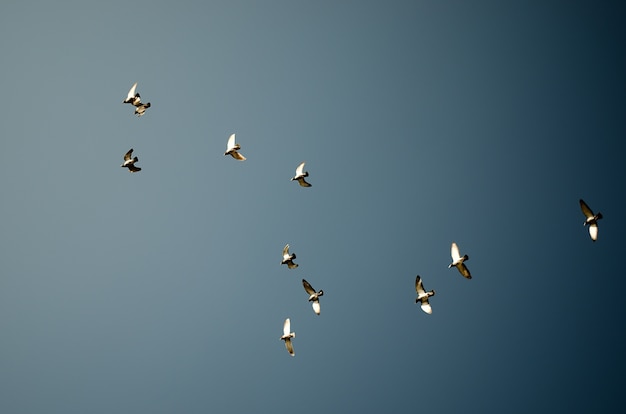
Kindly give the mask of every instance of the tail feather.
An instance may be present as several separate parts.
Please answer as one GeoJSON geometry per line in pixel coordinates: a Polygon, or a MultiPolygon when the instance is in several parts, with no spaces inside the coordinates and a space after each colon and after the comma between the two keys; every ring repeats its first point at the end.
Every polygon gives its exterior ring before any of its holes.
{"type": "Polygon", "coordinates": [[[464,261],[465,261],[469,260],[469,256],[467,254],[463,256],[464,261]]]}

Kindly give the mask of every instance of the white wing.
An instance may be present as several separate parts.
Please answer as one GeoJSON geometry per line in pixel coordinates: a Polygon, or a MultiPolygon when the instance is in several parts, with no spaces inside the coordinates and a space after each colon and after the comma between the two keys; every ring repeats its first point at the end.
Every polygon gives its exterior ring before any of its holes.
{"type": "Polygon", "coordinates": [[[589,233],[593,241],[596,241],[598,236],[598,228],[597,224],[592,224],[588,226],[589,228],[589,233]]]}
{"type": "Polygon", "coordinates": [[[227,151],[228,151],[235,147],[235,133],[231,134],[228,140],[227,147],[227,151]]]}
{"type": "Polygon", "coordinates": [[[283,250],[283,258],[286,259],[289,257],[289,244],[286,244],[283,250]]]}
{"type": "Polygon", "coordinates": [[[129,100],[135,96],[135,92],[137,85],[137,81],[131,88],[128,93],[126,101],[127,100],[129,100]]]}
{"type": "Polygon", "coordinates": [[[299,176],[303,174],[305,162],[302,162],[296,169],[296,176],[299,176]]]}
{"type": "Polygon", "coordinates": [[[312,307],[315,313],[318,315],[320,314],[321,310],[319,300],[318,302],[317,300],[312,302],[312,307]]]}
{"type": "Polygon", "coordinates": [[[422,302],[421,304],[421,308],[424,312],[428,314],[432,314],[432,309],[428,302],[422,302]]]}
{"type": "Polygon", "coordinates": [[[451,256],[454,264],[460,260],[460,256],[459,249],[456,243],[454,241],[451,246],[451,256]]]}
{"type": "Polygon", "coordinates": [[[290,320],[291,319],[287,318],[284,323],[283,330],[283,334],[285,335],[289,335],[290,333],[290,320]]]}

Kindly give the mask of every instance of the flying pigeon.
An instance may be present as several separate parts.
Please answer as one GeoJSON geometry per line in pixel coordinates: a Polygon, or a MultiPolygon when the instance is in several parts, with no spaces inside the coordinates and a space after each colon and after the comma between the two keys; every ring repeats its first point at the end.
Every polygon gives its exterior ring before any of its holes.
{"type": "Polygon", "coordinates": [[[247,159],[243,155],[237,152],[237,150],[240,150],[240,145],[237,143],[235,143],[235,133],[231,134],[228,140],[227,147],[227,151],[223,154],[226,155],[230,155],[235,159],[240,161],[244,161],[247,159]]]}
{"type": "Polygon", "coordinates": [[[324,295],[323,289],[318,292],[304,279],[302,279],[303,286],[305,290],[309,295],[308,301],[312,303],[312,307],[314,311],[319,316],[321,311],[319,301],[319,297],[324,295]]]}
{"type": "Polygon", "coordinates": [[[295,354],[292,343],[291,342],[291,338],[295,338],[295,332],[290,332],[290,320],[291,319],[287,318],[284,323],[283,330],[283,335],[279,338],[284,341],[285,341],[285,344],[286,348],[291,356],[295,356],[295,354]]]}
{"type": "Polygon", "coordinates": [[[308,172],[304,172],[304,168],[305,162],[302,162],[296,169],[296,174],[292,179],[291,177],[291,181],[297,180],[300,186],[305,187],[311,187],[311,184],[305,181],[305,177],[309,176],[308,172]]]}
{"type": "Polygon", "coordinates": [[[132,147],[124,156],[124,163],[120,166],[128,168],[129,172],[133,173],[136,172],[141,171],[141,168],[135,166],[134,164],[138,161],[138,157],[136,157],[132,158],[132,154],[133,150],[132,147]]]}
{"type": "Polygon", "coordinates": [[[131,88],[128,93],[127,98],[122,102],[125,103],[129,103],[133,105],[134,106],[138,106],[141,102],[139,93],[134,92],[136,91],[137,83],[135,83],[131,88]]]}
{"type": "Polygon", "coordinates": [[[436,295],[434,290],[429,291],[425,291],[420,276],[416,276],[415,285],[417,296],[415,303],[421,302],[421,308],[424,312],[428,314],[432,314],[432,309],[429,303],[428,297],[436,295]]]}
{"type": "Polygon", "coordinates": [[[281,266],[283,264],[287,264],[289,269],[293,269],[298,267],[298,264],[294,263],[293,261],[296,257],[295,253],[290,255],[289,252],[289,244],[286,244],[283,250],[283,258],[281,262],[281,266]]]}
{"type": "Polygon", "coordinates": [[[144,114],[148,107],[149,109],[151,106],[150,102],[144,104],[140,103],[137,105],[135,105],[136,107],[134,114],[140,117],[144,114]]]}
{"type": "Polygon", "coordinates": [[[451,251],[452,263],[447,267],[452,268],[450,267],[455,266],[464,277],[471,280],[471,276],[470,272],[464,263],[466,261],[469,259],[469,255],[460,256],[459,249],[456,243],[453,242],[451,246],[451,251]]]}
{"type": "Polygon", "coordinates": [[[594,243],[597,239],[598,233],[598,226],[597,221],[603,218],[602,214],[599,211],[596,215],[593,212],[584,201],[581,199],[579,200],[581,209],[586,218],[585,222],[583,224],[584,226],[588,225],[589,233],[591,238],[594,243]]]}

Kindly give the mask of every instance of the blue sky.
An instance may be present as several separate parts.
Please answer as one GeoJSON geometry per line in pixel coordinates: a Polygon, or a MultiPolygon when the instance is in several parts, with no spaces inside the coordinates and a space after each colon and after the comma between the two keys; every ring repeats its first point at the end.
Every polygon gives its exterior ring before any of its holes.
{"type": "Polygon", "coordinates": [[[150,413],[263,412],[287,409],[298,413],[416,411],[501,413],[610,411],[625,404],[618,377],[625,369],[623,250],[626,170],[622,153],[626,86],[624,7],[618,2],[550,1],[270,2],[5,2],[0,8],[1,91],[0,212],[0,413],[150,413]],[[598,242],[590,241],[577,200],[581,198],[602,215],[598,242]],[[470,256],[471,281],[448,268],[453,240],[470,256]],[[435,293],[428,316],[415,303],[414,280],[417,273],[435,293]],[[143,100],[153,104],[139,119],[122,102],[134,81],[143,100]],[[313,313],[300,279],[323,291],[320,317],[313,313]],[[296,356],[292,359],[279,339],[285,317],[291,318],[296,356]],[[245,163],[223,155],[229,134],[236,132],[245,163]],[[128,148],[134,148],[142,171],[134,175],[119,167],[128,148]],[[312,188],[302,188],[289,180],[304,160],[312,188]],[[278,265],[285,242],[297,256],[297,270],[278,265]]]}

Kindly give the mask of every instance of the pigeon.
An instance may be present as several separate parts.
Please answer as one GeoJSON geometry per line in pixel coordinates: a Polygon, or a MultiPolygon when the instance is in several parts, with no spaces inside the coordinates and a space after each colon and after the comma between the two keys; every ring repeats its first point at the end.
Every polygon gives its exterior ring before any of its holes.
{"type": "Polygon", "coordinates": [[[295,356],[295,354],[292,343],[291,342],[291,338],[295,338],[295,332],[290,332],[290,320],[291,319],[287,318],[284,323],[283,330],[283,335],[279,338],[284,341],[285,341],[285,344],[286,348],[291,356],[295,356]]]}
{"type": "Polygon", "coordinates": [[[240,150],[240,145],[237,143],[235,143],[235,133],[231,134],[228,140],[227,147],[227,151],[223,154],[226,155],[230,155],[235,159],[240,161],[244,161],[247,159],[243,155],[237,152],[237,150],[240,150]]]}
{"type": "Polygon", "coordinates": [[[432,309],[429,303],[428,297],[436,295],[434,290],[429,291],[425,291],[420,275],[416,276],[415,285],[416,292],[418,296],[415,301],[415,303],[421,302],[421,308],[424,312],[428,314],[432,314],[432,309]]]}
{"type": "Polygon", "coordinates": [[[302,162],[296,169],[296,174],[292,179],[291,177],[291,181],[297,180],[300,186],[305,187],[311,187],[311,184],[305,181],[305,177],[308,177],[308,172],[304,172],[304,168],[305,162],[302,162]]]}
{"type": "Polygon", "coordinates": [[[319,316],[321,311],[319,301],[319,297],[324,295],[323,289],[318,292],[304,279],[302,279],[303,286],[305,290],[309,295],[308,301],[312,303],[312,307],[314,311],[319,316]]]}
{"type": "Polygon", "coordinates": [[[141,168],[135,166],[134,164],[138,161],[138,157],[136,157],[132,158],[132,154],[133,150],[132,147],[124,156],[124,163],[120,166],[128,168],[129,172],[133,173],[136,172],[141,171],[141,168]]]}
{"type": "Polygon", "coordinates": [[[584,226],[589,225],[589,233],[591,238],[594,243],[597,239],[598,233],[598,226],[597,221],[603,218],[602,214],[599,211],[596,215],[581,198],[579,201],[581,209],[586,218],[585,222],[583,224],[584,226]]]}
{"type": "Polygon", "coordinates": [[[136,107],[134,114],[140,117],[145,114],[146,109],[151,107],[151,105],[149,102],[144,104],[135,105],[136,107]]]}
{"type": "Polygon", "coordinates": [[[283,258],[281,262],[281,265],[286,263],[289,269],[293,269],[298,267],[298,264],[294,263],[293,261],[296,257],[295,253],[290,255],[289,252],[289,244],[286,244],[283,250],[283,258]]]}
{"type": "Polygon", "coordinates": [[[464,263],[466,261],[470,258],[468,255],[460,256],[459,249],[456,243],[453,242],[451,246],[451,251],[452,263],[447,267],[450,268],[454,265],[464,277],[471,280],[471,276],[470,272],[464,263]]]}
{"type": "Polygon", "coordinates": [[[127,98],[122,102],[125,103],[129,103],[133,105],[134,106],[138,106],[141,102],[139,93],[135,92],[137,86],[136,82],[131,88],[128,93],[127,98]]]}

